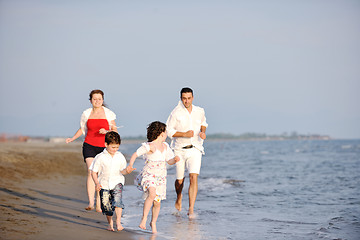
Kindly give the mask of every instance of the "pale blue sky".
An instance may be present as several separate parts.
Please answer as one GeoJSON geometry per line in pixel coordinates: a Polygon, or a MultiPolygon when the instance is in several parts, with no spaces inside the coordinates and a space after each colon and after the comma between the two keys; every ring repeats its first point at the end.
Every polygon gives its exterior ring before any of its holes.
{"type": "Polygon", "coordinates": [[[206,1],[124,1],[120,0],[98,1],[70,1],[0,0],[0,81],[1,95],[0,132],[38,136],[72,136],[79,126],[81,112],[89,106],[88,95],[92,89],[102,89],[105,93],[105,102],[118,115],[117,124],[126,126],[119,131],[122,136],[145,135],[146,125],[155,120],[166,121],[169,114],[178,101],[180,89],[185,86],[193,88],[195,95],[194,104],[204,107],[209,125],[208,133],[227,133],[240,134],[246,132],[277,134],[288,132],[328,134],[336,138],[360,138],[360,1],[355,0],[241,1],[220,0],[206,1]]]}

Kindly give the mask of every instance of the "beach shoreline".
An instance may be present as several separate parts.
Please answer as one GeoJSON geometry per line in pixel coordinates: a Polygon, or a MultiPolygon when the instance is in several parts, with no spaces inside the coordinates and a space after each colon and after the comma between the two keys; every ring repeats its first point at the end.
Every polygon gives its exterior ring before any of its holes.
{"type": "MultiPolygon", "coordinates": [[[[111,237],[119,237],[125,239],[145,239],[150,238],[151,234],[143,233],[127,229],[120,232],[115,232],[106,231],[107,223],[104,215],[93,211],[87,211],[83,208],[87,207],[86,180],[86,166],[83,161],[81,150],[81,144],[31,143],[0,143],[0,169],[2,173],[0,185],[0,208],[2,213],[0,217],[1,225],[0,229],[1,239],[95,239],[111,237]]],[[[135,174],[126,175],[126,184],[132,184],[135,174]]]]}

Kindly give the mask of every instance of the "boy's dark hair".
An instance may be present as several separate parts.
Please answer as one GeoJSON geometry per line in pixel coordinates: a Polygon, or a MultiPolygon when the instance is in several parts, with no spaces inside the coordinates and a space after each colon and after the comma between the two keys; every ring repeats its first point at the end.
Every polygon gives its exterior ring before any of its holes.
{"type": "Polygon", "coordinates": [[[150,123],[147,128],[147,136],[148,142],[151,142],[155,140],[161,133],[166,131],[166,124],[163,123],[159,121],[155,121],[155,122],[150,123]]]}
{"type": "Polygon", "coordinates": [[[105,141],[108,145],[111,144],[119,144],[119,145],[121,144],[121,140],[120,135],[116,132],[114,131],[110,131],[106,133],[105,137],[105,141]]]}
{"type": "Polygon", "coordinates": [[[189,93],[190,92],[193,96],[193,90],[192,89],[188,87],[184,87],[183,89],[182,87],[180,94],[180,98],[182,98],[182,94],[185,93],[189,93]]]}

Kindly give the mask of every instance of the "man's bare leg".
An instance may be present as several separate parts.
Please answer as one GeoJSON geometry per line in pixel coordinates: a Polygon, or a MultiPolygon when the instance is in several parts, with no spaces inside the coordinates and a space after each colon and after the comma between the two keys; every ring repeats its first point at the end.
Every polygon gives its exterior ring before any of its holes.
{"type": "Polygon", "coordinates": [[[198,174],[192,173],[190,173],[189,176],[190,176],[189,193],[189,209],[188,213],[189,217],[193,217],[194,215],[194,207],[197,195],[198,189],[198,174]]]}
{"type": "Polygon", "coordinates": [[[175,182],[175,188],[177,196],[177,198],[175,204],[175,208],[179,211],[181,211],[182,205],[182,192],[184,184],[185,177],[182,179],[177,179],[175,182]]]}

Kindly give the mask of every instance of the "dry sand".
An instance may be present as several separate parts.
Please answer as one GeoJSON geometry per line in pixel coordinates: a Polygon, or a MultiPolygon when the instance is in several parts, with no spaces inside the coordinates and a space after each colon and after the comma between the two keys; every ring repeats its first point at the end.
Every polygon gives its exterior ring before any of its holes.
{"type": "MultiPolygon", "coordinates": [[[[91,212],[84,210],[88,203],[85,184],[86,180],[86,166],[82,159],[81,148],[81,143],[64,144],[46,143],[0,143],[0,169],[1,173],[0,190],[0,239],[106,239],[110,238],[129,239],[154,239],[153,235],[126,229],[120,232],[114,232],[106,231],[107,224],[105,216],[101,213],[91,212]]],[[[126,175],[126,184],[133,182],[133,175],[126,175]]]]}

